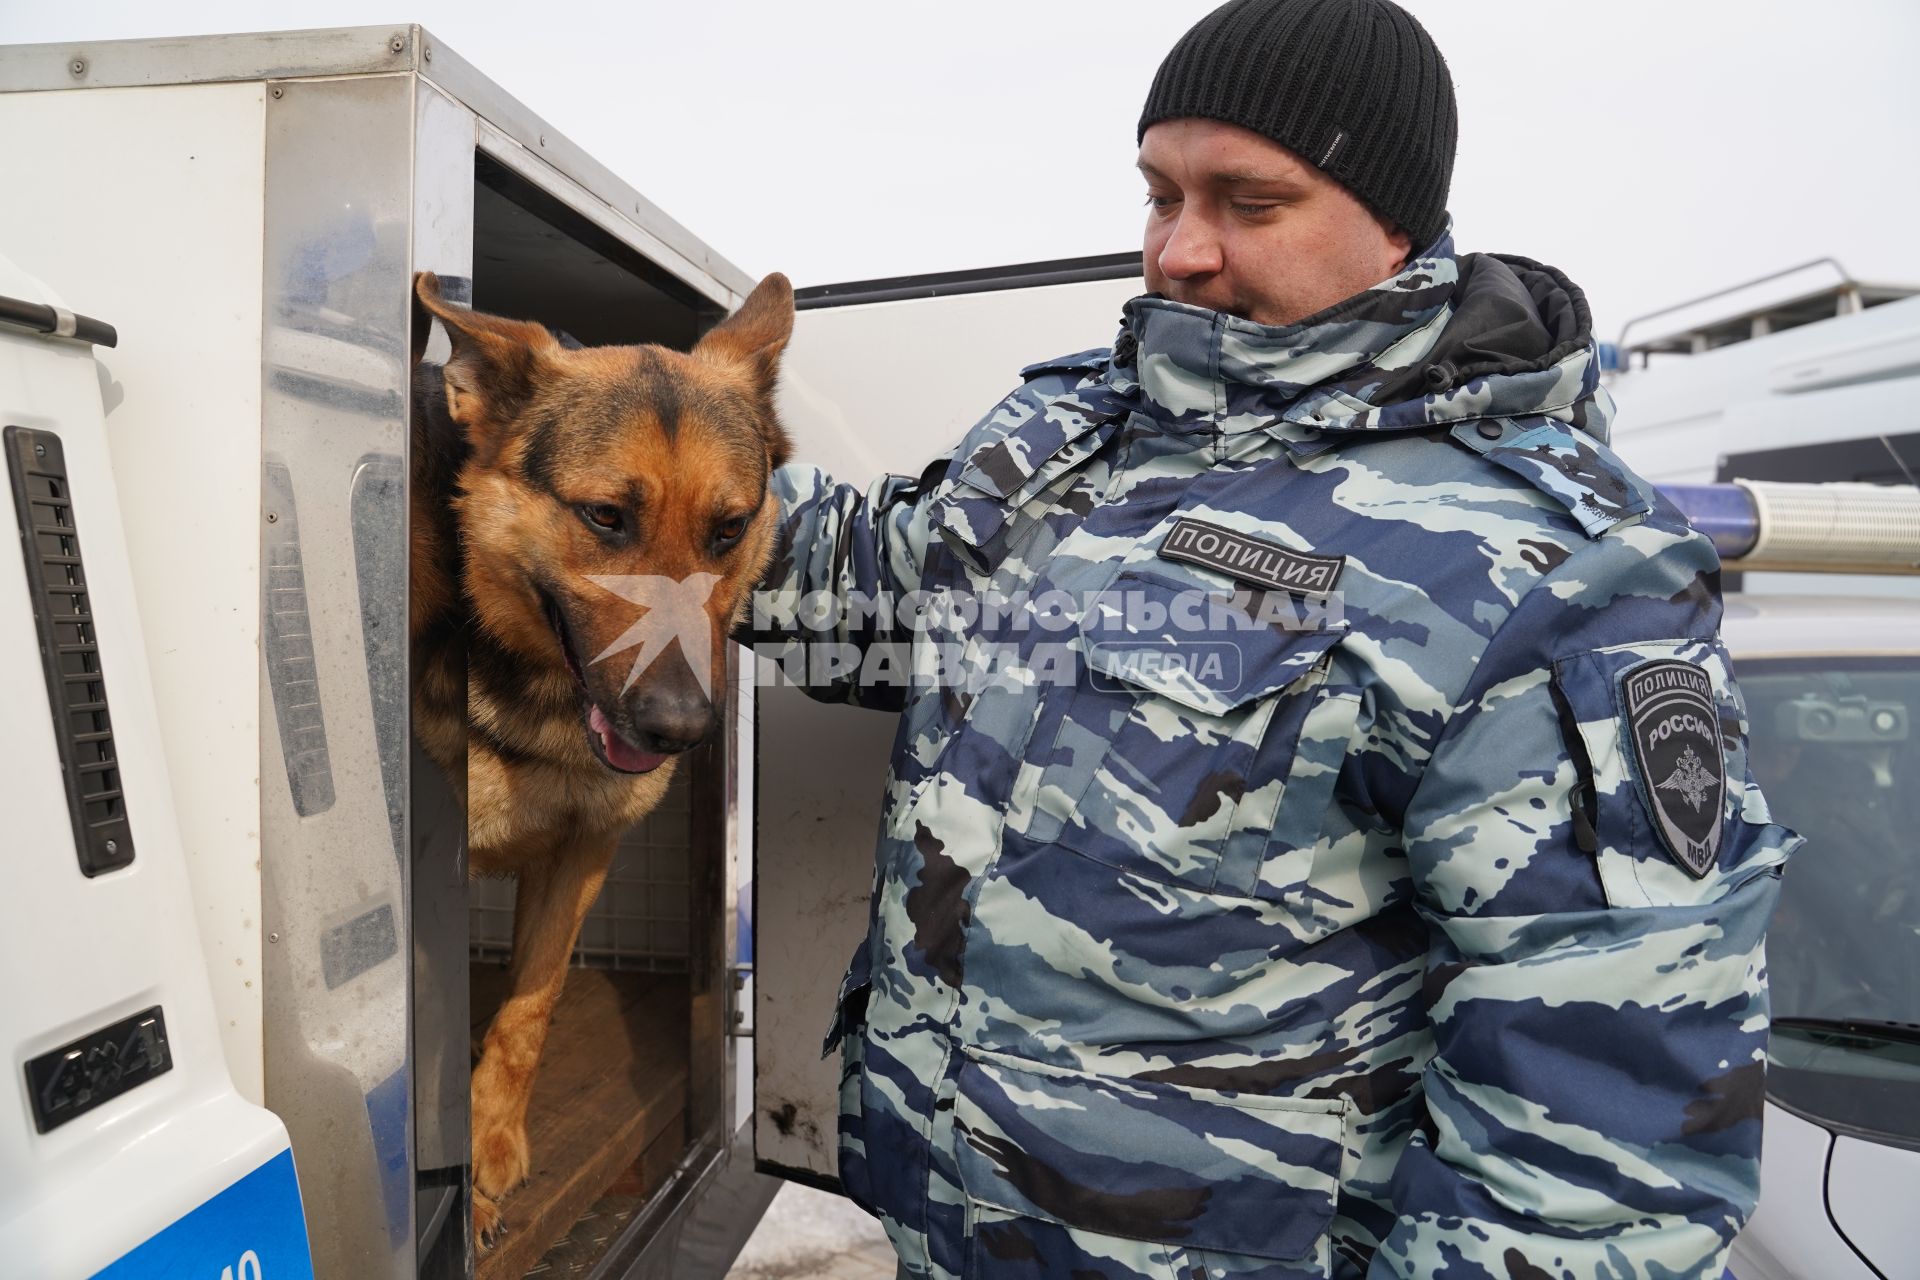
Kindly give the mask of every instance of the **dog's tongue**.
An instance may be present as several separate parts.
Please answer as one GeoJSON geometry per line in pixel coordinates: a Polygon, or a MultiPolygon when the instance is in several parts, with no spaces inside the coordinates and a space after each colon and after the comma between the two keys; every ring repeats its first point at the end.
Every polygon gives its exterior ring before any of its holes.
{"type": "Polygon", "coordinates": [[[630,745],[616,733],[598,705],[590,705],[589,726],[599,736],[605,756],[613,766],[623,771],[637,773],[649,771],[657,767],[667,759],[666,755],[646,752],[630,745]]]}

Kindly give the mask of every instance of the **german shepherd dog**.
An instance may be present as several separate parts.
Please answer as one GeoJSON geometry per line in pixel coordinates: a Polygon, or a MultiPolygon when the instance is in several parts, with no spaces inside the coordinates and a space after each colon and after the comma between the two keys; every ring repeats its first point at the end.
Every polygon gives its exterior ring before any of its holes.
{"type": "Polygon", "coordinates": [[[412,441],[410,630],[415,664],[414,712],[424,747],[466,801],[471,874],[517,876],[509,995],[488,1027],[471,1082],[475,1238],[490,1245],[501,1225],[500,1201],[531,1173],[525,1114],[549,1023],[583,917],[598,894],[620,835],[661,801],[680,754],[710,736],[727,695],[702,674],[724,671],[725,643],[773,554],[778,514],[767,481],[790,452],[773,404],[778,360],[793,328],[792,288],[774,273],[687,354],[652,345],[567,349],[542,325],[478,313],[445,300],[433,274],[416,279],[416,298],[447,330],[452,354],[443,368],[419,363],[429,321],[417,316],[412,441]],[[650,598],[625,586],[667,584],[679,642],[648,646],[633,638],[650,598]]]}

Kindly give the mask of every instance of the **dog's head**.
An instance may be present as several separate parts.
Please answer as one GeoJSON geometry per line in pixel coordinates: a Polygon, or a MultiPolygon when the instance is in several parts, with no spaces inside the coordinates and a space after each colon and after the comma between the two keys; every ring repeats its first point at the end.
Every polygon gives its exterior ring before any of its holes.
{"type": "Polygon", "coordinates": [[[443,370],[449,415],[464,429],[472,453],[460,475],[458,500],[467,590],[478,626],[522,663],[538,664],[571,680],[587,749],[606,769],[641,774],[708,737],[724,704],[724,645],[773,552],[778,516],[767,478],[789,455],[773,406],[779,358],[793,328],[793,292],[784,275],[768,275],[738,310],[685,354],[653,345],[566,349],[538,324],[481,314],[443,300],[436,277],[425,273],[415,284],[419,299],[449,333],[452,353],[443,370]]]}

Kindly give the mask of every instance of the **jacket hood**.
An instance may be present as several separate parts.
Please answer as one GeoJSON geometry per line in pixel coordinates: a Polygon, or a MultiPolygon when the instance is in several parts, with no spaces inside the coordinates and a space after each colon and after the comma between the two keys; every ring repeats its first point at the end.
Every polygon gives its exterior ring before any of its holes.
{"type": "Polygon", "coordinates": [[[1612,407],[1599,382],[1590,311],[1583,292],[1559,270],[1516,255],[1455,254],[1449,234],[1389,280],[1290,326],[1268,326],[1148,294],[1127,303],[1109,377],[1117,390],[1138,391],[1169,429],[1230,433],[1262,428],[1296,443],[1326,433],[1425,429],[1485,418],[1546,416],[1568,422],[1604,442],[1612,407]]]}

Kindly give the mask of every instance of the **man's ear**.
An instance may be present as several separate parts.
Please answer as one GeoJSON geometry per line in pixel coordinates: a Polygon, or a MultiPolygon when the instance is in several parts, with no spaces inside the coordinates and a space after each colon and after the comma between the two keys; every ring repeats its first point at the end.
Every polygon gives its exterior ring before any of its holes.
{"type": "Polygon", "coordinates": [[[1382,280],[1389,279],[1400,273],[1411,259],[1414,246],[1408,233],[1394,224],[1375,215],[1375,219],[1385,235],[1387,247],[1385,255],[1390,260],[1382,280]]]}
{"type": "Polygon", "coordinates": [[[762,429],[772,467],[781,466],[790,456],[790,445],[775,413],[774,396],[781,353],[791,337],[794,320],[793,290],[786,276],[777,272],[766,275],[736,312],[702,337],[691,353],[696,358],[731,368],[747,379],[759,406],[762,429]]]}
{"type": "Polygon", "coordinates": [[[483,314],[443,299],[436,275],[422,272],[415,280],[415,293],[422,305],[442,322],[449,336],[452,353],[443,371],[449,415],[466,428],[470,440],[482,455],[489,454],[532,395],[543,360],[560,349],[548,331],[539,324],[483,314]]]}

